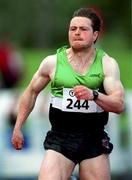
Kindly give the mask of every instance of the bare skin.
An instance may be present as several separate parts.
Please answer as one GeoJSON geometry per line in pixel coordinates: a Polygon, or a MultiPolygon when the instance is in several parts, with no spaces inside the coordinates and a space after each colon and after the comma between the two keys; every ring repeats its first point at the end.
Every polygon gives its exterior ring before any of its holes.
{"type": "MultiPolygon", "coordinates": [[[[98,38],[98,31],[93,32],[90,19],[83,17],[75,17],[70,21],[69,34],[69,42],[71,47],[67,51],[67,56],[72,67],[75,71],[81,74],[85,74],[88,70],[93,62],[95,55],[94,41],[98,38]]],[[[12,137],[12,143],[17,150],[20,150],[23,146],[24,140],[23,135],[21,129],[27,118],[33,109],[38,95],[54,77],[56,68],[56,55],[52,55],[45,58],[42,62],[38,70],[33,77],[33,78],[21,97],[19,104],[18,114],[12,137]]],[[[120,80],[120,75],[118,66],[115,60],[107,55],[105,55],[103,59],[103,66],[105,78],[103,83],[106,94],[99,93],[99,97],[95,102],[106,111],[117,113],[121,113],[124,108],[124,90],[120,80]]],[[[71,161],[62,155],[54,151],[48,150],[44,159],[41,166],[40,171],[39,180],[68,180],[75,166],[75,164],[71,161]]],[[[110,180],[110,175],[109,160],[108,156],[104,155],[104,154],[95,158],[85,160],[80,163],[80,180],[89,180],[110,180]]],[[[74,87],[74,93],[78,99],[82,99],[93,100],[92,90],[84,86],[81,85],[74,87]]]]}
{"type": "Polygon", "coordinates": [[[80,180],[97,180],[95,179],[100,180],[110,180],[110,168],[109,159],[107,155],[103,154],[104,155],[98,156],[98,157],[86,160],[83,160],[80,164],[79,170],[80,180]]]}
{"type": "Polygon", "coordinates": [[[51,179],[58,180],[68,180],[68,179],[70,180],[70,177],[75,166],[75,165],[72,161],[68,159],[64,156],[61,154],[52,150],[48,150],[46,153],[46,155],[41,165],[39,176],[39,180],[45,180],[43,179],[53,180],[51,179]]]}

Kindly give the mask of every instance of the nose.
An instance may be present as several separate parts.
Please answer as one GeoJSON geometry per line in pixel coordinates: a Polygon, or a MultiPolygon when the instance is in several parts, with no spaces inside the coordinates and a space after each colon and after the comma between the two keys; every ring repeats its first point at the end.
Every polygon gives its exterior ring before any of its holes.
{"type": "Polygon", "coordinates": [[[75,32],[76,35],[80,35],[80,31],[78,27],[75,32]]]}

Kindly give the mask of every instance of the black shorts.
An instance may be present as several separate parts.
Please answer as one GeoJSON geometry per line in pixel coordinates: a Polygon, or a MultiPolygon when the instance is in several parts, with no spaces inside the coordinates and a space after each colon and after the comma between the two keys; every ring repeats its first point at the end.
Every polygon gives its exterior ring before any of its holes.
{"type": "Polygon", "coordinates": [[[46,138],[44,142],[44,147],[46,150],[49,149],[56,151],[62,154],[67,158],[74,162],[75,164],[79,163],[83,160],[96,157],[102,154],[108,154],[112,152],[113,146],[110,142],[110,139],[105,131],[101,130],[103,131],[97,133],[93,132],[89,133],[69,133],[59,132],[52,130],[48,132],[46,138]]]}

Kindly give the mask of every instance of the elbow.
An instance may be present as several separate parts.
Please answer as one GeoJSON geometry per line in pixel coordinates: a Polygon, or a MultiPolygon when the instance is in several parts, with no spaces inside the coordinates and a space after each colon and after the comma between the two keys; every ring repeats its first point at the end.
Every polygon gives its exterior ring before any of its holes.
{"type": "Polygon", "coordinates": [[[125,110],[125,107],[123,102],[122,104],[118,105],[118,106],[115,113],[120,114],[125,110]]]}
{"type": "Polygon", "coordinates": [[[119,108],[115,113],[120,114],[125,110],[122,108],[123,109],[119,108]]]}
{"type": "Polygon", "coordinates": [[[118,92],[118,94],[116,94],[116,97],[114,98],[114,101],[113,101],[115,105],[114,105],[116,107],[114,108],[115,110],[114,111],[115,113],[120,114],[125,110],[125,103],[124,103],[124,93],[121,92],[118,92]],[[118,95],[118,96],[117,96],[118,95]],[[114,102],[115,101],[115,102],[114,102]]]}

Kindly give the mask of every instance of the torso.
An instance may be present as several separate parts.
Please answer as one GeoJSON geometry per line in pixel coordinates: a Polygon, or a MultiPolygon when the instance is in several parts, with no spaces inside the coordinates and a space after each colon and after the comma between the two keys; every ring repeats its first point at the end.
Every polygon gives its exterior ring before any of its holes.
{"type": "MultiPolygon", "coordinates": [[[[85,68],[82,66],[81,68],[76,66],[73,62],[69,56],[72,55],[65,49],[60,49],[60,50],[57,54],[57,56],[53,56],[51,57],[55,59],[52,62],[52,68],[53,66],[52,74],[51,93],[54,101],[54,98],[60,98],[63,103],[63,96],[66,88],[72,88],[77,85],[83,85],[88,87],[92,89],[96,89],[102,87],[103,79],[104,78],[103,73],[102,62],[103,52],[99,50],[96,51],[96,58],[93,58],[93,64],[89,65],[85,68]]],[[[104,124],[106,124],[108,119],[108,113],[106,112],[88,112],[84,113],[78,111],[76,112],[78,113],[69,111],[69,109],[64,110],[63,106],[58,109],[58,105],[54,104],[54,106],[50,108],[50,120],[53,128],[58,129],[63,129],[63,128],[68,130],[70,126],[72,131],[76,129],[76,131],[82,131],[95,128],[95,126],[98,128],[103,128],[104,124]],[[82,122],[83,121],[82,127],[80,123],[81,122],[82,122]],[[76,126],[74,121],[74,120],[76,121],[76,126]]],[[[58,101],[60,99],[55,99],[56,100],[58,101]]],[[[53,101],[52,104],[53,106],[53,101]]]]}
{"type": "MultiPolygon", "coordinates": [[[[75,71],[76,72],[82,75],[85,75],[88,70],[94,61],[95,56],[96,54],[95,50],[89,53],[91,54],[87,55],[88,58],[85,60],[84,61],[86,62],[82,62],[79,58],[79,55],[77,60],[77,56],[76,58],[76,61],[73,56],[75,56],[77,55],[73,55],[73,53],[72,53],[70,48],[66,50],[68,61],[69,63],[75,71]]],[[[57,56],[56,54],[54,55],[49,56],[49,60],[51,65],[52,72],[51,70],[50,76],[51,82],[54,78],[56,69],[57,61],[57,56]]]]}

